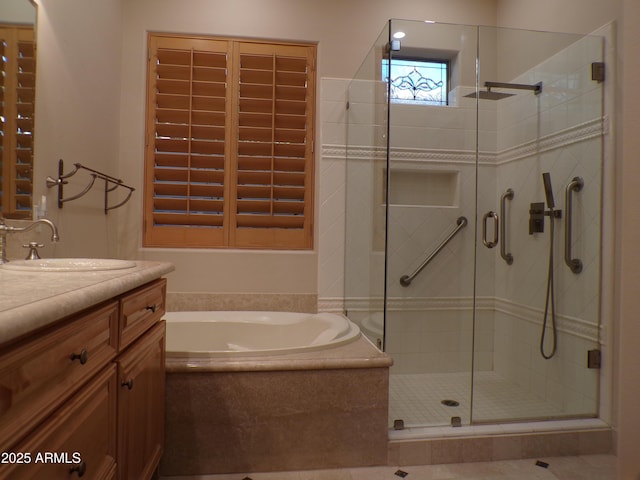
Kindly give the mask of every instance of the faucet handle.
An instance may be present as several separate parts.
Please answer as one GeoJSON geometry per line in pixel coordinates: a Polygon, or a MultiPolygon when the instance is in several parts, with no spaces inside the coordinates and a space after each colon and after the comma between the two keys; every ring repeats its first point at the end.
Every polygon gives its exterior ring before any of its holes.
{"type": "Polygon", "coordinates": [[[23,245],[23,248],[29,248],[29,252],[26,258],[24,259],[29,260],[36,260],[41,258],[38,253],[37,248],[44,247],[44,245],[37,242],[29,242],[29,244],[25,245],[23,245]]]}

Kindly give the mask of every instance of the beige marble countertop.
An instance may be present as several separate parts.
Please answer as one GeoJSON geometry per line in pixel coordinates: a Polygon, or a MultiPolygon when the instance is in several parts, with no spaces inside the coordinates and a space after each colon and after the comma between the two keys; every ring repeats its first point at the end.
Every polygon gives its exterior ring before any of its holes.
{"type": "Polygon", "coordinates": [[[173,264],[164,262],[136,261],[136,267],[118,270],[85,272],[32,272],[9,270],[0,268],[0,345],[77,312],[161,277],[174,270],[173,264]]]}

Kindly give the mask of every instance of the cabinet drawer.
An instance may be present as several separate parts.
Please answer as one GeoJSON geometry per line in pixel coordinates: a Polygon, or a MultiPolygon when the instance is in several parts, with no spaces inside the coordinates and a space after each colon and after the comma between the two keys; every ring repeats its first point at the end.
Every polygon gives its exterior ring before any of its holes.
{"type": "Polygon", "coordinates": [[[122,351],[153,325],[162,318],[165,312],[165,303],[166,283],[166,279],[159,279],[128,294],[121,298],[120,307],[119,338],[119,350],[122,351]]]}
{"type": "Polygon", "coordinates": [[[0,478],[23,480],[31,479],[66,480],[82,477],[94,480],[114,479],[116,468],[115,456],[116,452],[116,372],[115,365],[111,364],[67,401],[63,407],[59,410],[35,432],[11,450],[17,460],[22,459],[23,463],[0,464],[0,478]]]}
{"type": "Polygon", "coordinates": [[[45,419],[68,398],[71,394],[115,357],[117,349],[116,331],[118,310],[118,302],[111,302],[92,311],[86,312],[33,340],[24,341],[0,353],[0,438],[0,452],[9,449],[11,443],[21,440],[36,425],[45,419]]]}

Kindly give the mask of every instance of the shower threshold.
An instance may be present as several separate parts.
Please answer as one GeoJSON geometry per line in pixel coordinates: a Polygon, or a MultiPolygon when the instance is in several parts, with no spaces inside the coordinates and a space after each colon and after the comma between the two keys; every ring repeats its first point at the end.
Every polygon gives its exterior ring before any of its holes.
{"type": "Polygon", "coordinates": [[[610,425],[598,418],[584,418],[583,419],[551,420],[496,424],[466,425],[455,428],[448,426],[409,427],[403,430],[389,430],[389,441],[428,439],[459,438],[485,437],[499,435],[518,435],[563,432],[596,431],[611,431],[610,425]]]}

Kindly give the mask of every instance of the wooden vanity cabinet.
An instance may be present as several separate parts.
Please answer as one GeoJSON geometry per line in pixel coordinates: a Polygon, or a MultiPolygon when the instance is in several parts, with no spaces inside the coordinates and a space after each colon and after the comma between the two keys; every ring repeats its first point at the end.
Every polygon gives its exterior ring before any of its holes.
{"type": "Polygon", "coordinates": [[[147,480],[151,478],[160,460],[164,441],[165,323],[162,319],[167,281],[159,279],[66,319],[21,341],[0,347],[0,479],[22,480],[37,479],[147,480]]]}

